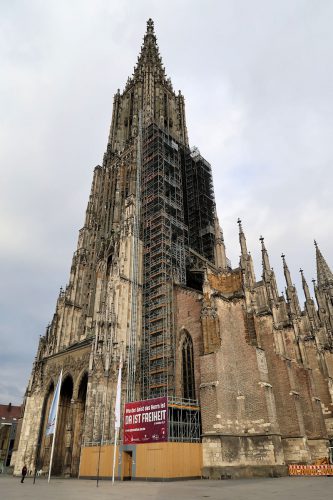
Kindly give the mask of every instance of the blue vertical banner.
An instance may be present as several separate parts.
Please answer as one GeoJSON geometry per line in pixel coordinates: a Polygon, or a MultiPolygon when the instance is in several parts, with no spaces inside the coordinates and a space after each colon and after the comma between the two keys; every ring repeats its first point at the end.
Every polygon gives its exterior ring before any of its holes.
{"type": "Polygon", "coordinates": [[[58,410],[60,395],[61,384],[62,378],[62,371],[61,371],[56,388],[54,394],[51,406],[47,424],[46,429],[46,436],[48,436],[52,434],[55,434],[56,423],[56,419],[58,410]]]}

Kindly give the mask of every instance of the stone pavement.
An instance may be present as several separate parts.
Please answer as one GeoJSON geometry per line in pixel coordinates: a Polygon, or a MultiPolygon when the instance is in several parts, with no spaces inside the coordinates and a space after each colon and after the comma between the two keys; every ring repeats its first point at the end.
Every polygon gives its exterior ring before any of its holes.
{"type": "Polygon", "coordinates": [[[332,498],[333,477],[295,477],[231,480],[214,481],[208,480],[195,480],[171,482],[115,482],[113,486],[111,481],[101,481],[97,489],[96,481],[88,480],[64,479],[54,479],[48,484],[46,479],[37,479],[35,486],[31,478],[26,478],[24,484],[20,484],[20,479],[0,474],[0,500],[92,500],[121,499],[145,500],[149,499],[164,500],[191,500],[207,498],[213,500],[324,500],[332,498]]]}

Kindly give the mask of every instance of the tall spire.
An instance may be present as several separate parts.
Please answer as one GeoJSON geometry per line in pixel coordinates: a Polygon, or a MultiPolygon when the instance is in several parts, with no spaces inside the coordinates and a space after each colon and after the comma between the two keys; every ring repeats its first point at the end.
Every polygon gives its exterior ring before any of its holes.
{"type": "Polygon", "coordinates": [[[136,138],[139,132],[139,116],[143,117],[141,124],[145,126],[155,123],[184,145],[188,145],[184,98],[180,92],[176,94],[172,87],[171,80],[167,78],[158,47],[152,19],[148,19],[147,27],[140,53],[132,76],[128,78],[124,91],[115,95],[112,120],[110,129],[108,149],[113,153],[122,151],[130,140],[136,138]]]}
{"type": "Polygon", "coordinates": [[[316,239],[314,242],[316,250],[317,277],[318,286],[319,288],[323,288],[328,286],[333,285],[333,275],[329,267],[322,254],[316,241],[316,239]]]}
{"type": "Polygon", "coordinates": [[[134,69],[134,79],[139,76],[144,72],[149,70],[153,70],[155,76],[159,76],[162,80],[166,78],[165,70],[162,64],[162,60],[160,55],[156,36],[154,30],[154,21],[150,18],[147,22],[147,29],[145,34],[143,43],[140,54],[136,65],[134,69]]]}

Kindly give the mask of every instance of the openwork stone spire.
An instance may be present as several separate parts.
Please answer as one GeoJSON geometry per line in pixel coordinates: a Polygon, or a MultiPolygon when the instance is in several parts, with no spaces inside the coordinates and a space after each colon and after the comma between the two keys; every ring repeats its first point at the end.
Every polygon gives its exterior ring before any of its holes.
{"type": "Polygon", "coordinates": [[[149,19],[147,23],[147,28],[135,68],[132,76],[128,79],[123,93],[117,92],[114,98],[113,115],[110,129],[108,149],[113,152],[121,152],[130,141],[136,138],[139,132],[139,117],[141,113],[143,126],[155,123],[184,145],[188,145],[188,141],[185,114],[185,106],[184,99],[181,93],[175,94],[170,79],[167,78],[157,44],[153,21],[149,19]]]}
{"type": "Polygon", "coordinates": [[[318,288],[323,288],[328,286],[333,285],[333,276],[332,272],[322,254],[316,241],[314,241],[316,252],[317,276],[318,288]]]}
{"type": "MultiPolygon", "coordinates": [[[[134,70],[134,80],[141,78],[144,72],[150,71],[154,73],[154,76],[158,76],[162,80],[166,79],[165,69],[162,64],[162,59],[160,55],[156,36],[154,30],[154,24],[152,19],[147,20],[147,30],[144,36],[144,40],[138,60],[137,64],[134,70]]],[[[169,80],[168,83],[171,85],[169,80]]]]}

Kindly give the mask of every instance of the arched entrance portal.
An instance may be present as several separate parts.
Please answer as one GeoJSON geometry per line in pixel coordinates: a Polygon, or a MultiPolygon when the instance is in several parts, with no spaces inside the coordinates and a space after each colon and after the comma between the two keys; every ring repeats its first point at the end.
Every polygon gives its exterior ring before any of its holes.
{"type": "Polygon", "coordinates": [[[74,438],[73,441],[72,466],[71,475],[77,477],[79,473],[80,455],[81,452],[82,436],[84,421],[86,398],[87,392],[88,378],[88,374],[84,373],[80,383],[78,393],[78,397],[75,406],[74,438]]]}
{"type": "MultiPolygon", "coordinates": [[[[52,469],[52,475],[57,475],[77,477],[79,472],[79,468],[85,410],[88,380],[88,375],[85,371],[81,378],[77,392],[77,398],[74,402],[73,395],[73,380],[71,375],[67,375],[63,380],[60,393],[57,422],[56,437],[52,469]]],[[[37,458],[37,470],[41,469],[45,472],[48,472],[49,468],[51,449],[53,436],[45,436],[47,422],[54,393],[54,385],[52,381],[46,394],[43,405],[42,417],[39,442],[41,443],[39,455],[37,458]]]]}
{"type": "Polygon", "coordinates": [[[52,475],[60,475],[71,476],[71,462],[72,454],[73,420],[73,381],[71,376],[67,375],[64,380],[61,387],[57,421],[56,438],[54,449],[54,454],[52,470],[52,475]]]}
{"type": "Polygon", "coordinates": [[[46,436],[46,427],[51,405],[53,399],[54,391],[54,384],[55,383],[51,382],[49,388],[46,393],[43,405],[42,412],[41,422],[38,439],[38,444],[36,452],[37,454],[35,465],[37,470],[47,470],[50,458],[51,442],[51,438],[46,436]]]}

